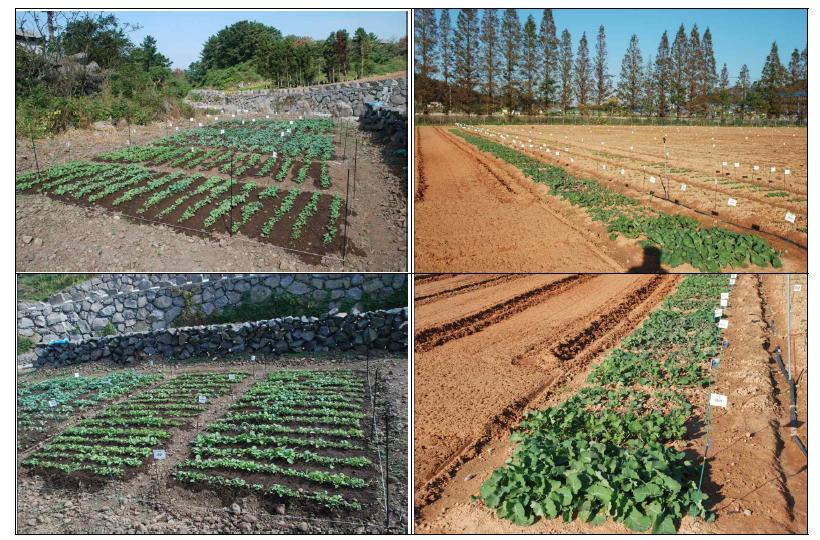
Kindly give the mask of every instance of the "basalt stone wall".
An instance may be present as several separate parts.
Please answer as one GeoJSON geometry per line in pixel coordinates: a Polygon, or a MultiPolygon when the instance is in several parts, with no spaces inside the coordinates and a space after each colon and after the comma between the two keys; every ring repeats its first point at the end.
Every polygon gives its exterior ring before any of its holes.
{"type": "Polygon", "coordinates": [[[406,288],[406,274],[108,274],[104,274],[55,295],[46,302],[19,303],[17,311],[17,333],[37,343],[61,339],[86,339],[104,334],[161,330],[173,326],[175,320],[184,315],[209,315],[224,308],[238,305],[245,301],[258,302],[273,296],[287,296],[299,303],[327,302],[329,308],[354,305],[366,296],[375,300],[387,298],[406,288]]]}
{"type": "Polygon", "coordinates": [[[37,345],[35,366],[60,366],[102,360],[128,364],[155,358],[168,360],[210,356],[332,352],[352,351],[363,354],[373,351],[406,351],[408,335],[408,314],[407,307],[361,313],[339,313],[334,310],[320,317],[287,317],[263,321],[232,324],[186,327],[94,338],[61,344],[37,345]]]}
{"type": "Polygon", "coordinates": [[[192,106],[202,108],[220,108],[230,111],[239,110],[279,114],[316,114],[337,117],[362,116],[366,111],[366,103],[378,101],[387,106],[407,110],[407,78],[368,81],[340,83],[288,89],[255,90],[228,92],[216,90],[192,90],[191,94],[197,96],[194,100],[187,100],[192,106]]]}
{"type": "Polygon", "coordinates": [[[364,130],[376,132],[379,139],[390,146],[406,148],[407,144],[408,129],[406,109],[402,109],[393,107],[376,107],[368,106],[366,111],[361,118],[361,125],[364,130]]]}

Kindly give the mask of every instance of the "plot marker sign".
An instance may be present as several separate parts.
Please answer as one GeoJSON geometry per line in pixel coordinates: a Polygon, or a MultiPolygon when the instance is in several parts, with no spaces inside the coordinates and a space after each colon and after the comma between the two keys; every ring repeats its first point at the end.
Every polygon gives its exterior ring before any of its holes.
{"type": "Polygon", "coordinates": [[[796,292],[801,292],[802,290],[802,284],[798,284],[800,283],[796,284],[795,284],[793,289],[795,293],[796,292]]]}
{"type": "Polygon", "coordinates": [[[731,207],[736,207],[737,205],[737,200],[733,198],[729,198],[727,202],[727,205],[731,207]]]}
{"type": "Polygon", "coordinates": [[[710,398],[710,405],[720,407],[727,408],[728,400],[727,396],[720,394],[715,393],[711,393],[710,398]]]}
{"type": "Polygon", "coordinates": [[[786,212],[784,220],[788,222],[794,224],[796,220],[796,216],[794,213],[790,212],[786,212]]]}
{"type": "Polygon", "coordinates": [[[203,395],[198,395],[197,401],[199,404],[203,404],[207,403],[207,396],[203,395]]]}
{"type": "Polygon", "coordinates": [[[155,449],[151,452],[153,453],[153,458],[156,460],[163,460],[167,458],[167,454],[165,449],[155,449]]]}
{"type": "Polygon", "coordinates": [[[726,329],[729,327],[729,323],[728,319],[721,319],[717,324],[718,328],[722,329],[726,329]]]}

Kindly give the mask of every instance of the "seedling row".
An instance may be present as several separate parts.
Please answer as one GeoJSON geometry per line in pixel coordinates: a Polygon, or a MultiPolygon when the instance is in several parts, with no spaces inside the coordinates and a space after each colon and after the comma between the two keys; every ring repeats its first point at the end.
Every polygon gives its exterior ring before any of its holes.
{"type": "Polygon", "coordinates": [[[567,522],[578,520],[597,526],[610,518],[635,531],[675,533],[684,517],[713,519],[715,515],[706,509],[707,494],[701,492],[697,483],[700,463],[692,463],[678,448],[686,433],[686,425],[693,417],[692,401],[702,399],[711,373],[711,360],[718,352],[719,331],[713,317],[726,276],[694,276],[685,277],[676,291],[592,371],[584,388],[559,405],[528,413],[510,438],[517,446],[511,459],[482,485],[479,498],[500,517],[519,525],[529,525],[537,520],[561,518],[567,522]]]}
{"type": "Polygon", "coordinates": [[[224,488],[249,490],[273,501],[351,511],[362,510],[373,498],[373,467],[363,429],[366,399],[362,379],[351,371],[335,371],[329,372],[294,370],[271,373],[255,384],[231,406],[228,414],[207,426],[192,442],[190,458],[179,464],[174,473],[176,480],[193,487],[219,490],[224,488]]]}
{"type": "Polygon", "coordinates": [[[241,233],[249,237],[283,246],[323,253],[338,250],[340,246],[341,211],[344,201],[340,196],[302,190],[297,187],[286,189],[277,185],[259,186],[255,181],[244,182],[216,176],[207,177],[200,173],[189,174],[181,171],[159,172],[140,165],[91,162],[74,162],[50,168],[40,175],[29,173],[17,178],[17,191],[43,193],[61,200],[82,204],[95,204],[131,215],[204,232],[241,233]]]}
{"type": "Polygon", "coordinates": [[[246,374],[191,373],[180,375],[160,385],[139,393],[91,418],[83,420],[73,427],[67,429],[24,461],[23,465],[39,470],[85,479],[101,480],[124,477],[146,464],[156,448],[161,448],[171,437],[170,429],[190,427],[192,419],[208,408],[212,399],[228,393],[231,387],[243,379],[246,374]]]}

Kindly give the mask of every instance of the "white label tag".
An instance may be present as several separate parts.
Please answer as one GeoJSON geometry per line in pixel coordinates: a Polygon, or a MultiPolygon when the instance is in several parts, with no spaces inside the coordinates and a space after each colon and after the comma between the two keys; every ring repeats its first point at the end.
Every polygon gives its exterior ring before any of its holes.
{"type": "Polygon", "coordinates": [[[736,207],[737,205],[737,200],[733,198],[729,198],[727,202],[727,205],[732,207],[736,207]]]}
{"type": "Polygon", "coordinates": [[[727,329],[729,325],[729,323],[728,319],[722,319],[717,323],[718,328],[723,329],[727,329]]]}
{"type": "Polygon", "coordinates": [[[759,171],[759,166],[755,165],[753,167],[754,172],[755,171],[759,171]]]}
{"type": "Polygon", "coordinates": [[[727,292],[722,292],[720,297],[722,301],[723,299],[728,300],[729,296],[729,293],[727,292]]]}
{"type": "Polygon", "coordinates": [[[625,169],[621,168],[623,169],[620,169],[620,173],[621,175],[625,175],[625,169]]]}
{"type": "Polygon", "coordinates": [[[720,301],[720,306],[723,308],[728,307],[728,298],[722,298],[720,301]]]}
{"type": "Polygon", "coordinates": [[[795,284],[793,288],[794,292],[801,292],[802,290],[802,284],[795,284]]]}
{"type": "Polygon", "coordinates": [[[203,395],[199,395],[197,399],[197,400],[199,404],[203,404],[207,403],[207,396],[203,395]]]}
{"type": "Polygon", "coordinates": [[[57,404],[56,400],[52,400],[54,399],[50,400],[49,401],[48,403],[49,407],[53,408],[57,406],[57,404]]]}
{"type": "Polygon", "coordinates": [[[224,135],[225,134],[225,130],[224,129],[220,129],[220,134],[224,135]]]}
{"type": "Polygon", "coordinates": [[[730,279],[736,279],[738,276],[738,274],[736,273],[731,273],[730,275],[730,279]]]}
{"type": "Polygon", "coordinates": [[[555,154],[556,156],[560,156],[560,151],[556,151],[555,154]]]}
{"type": "Polygon", "coordinates": [[[685,184],[681,184],[680,186],[680,190],[682,191],[686,191],[687,189],[687,185],[685,184]]]}
{"type": "Polygon", "coordinates": [[[790,175],[790,169],[785,169],[784,171],[784,175],[790,175]]]}
{"type": "Polygon", "coordinates": [[[770,167],[770,172],[772,173],[776,172],[776,167],[770,167]]]}
{"type": "Polygon", "coordinates": [[[650,176],[649,178],[649,182],[653,184],[656,183],[656,178],[654,176],[650,176]]]}
{"type": "Polygon", "coordinates": [[[234,381],[236,379],[236,375],[234,374],[229,374],[228,376],[228,380],[230,381],[234,381]]]}
{"type": "Polygon", "coordinates": [[[714,317],[717,318],[721,318],[723,314],[723,310],[721,309],[715,309],[714,312],[714,317]]]}
{"type": "Polygon", "coordinates": [[[250,358],[251,363],[256,361],[256,356],[254,355],[253,354],[250,358]]]}
{"type": "Polygon", "coordinates": [[[736,283],[736,278],[731,278],[729,281],[729,285],[732,286],[734,286],[736,283]]]}
{"type": "Polygon", "coordinates": [[[734,166],[735,168],[739,168],[740,167],[740,163],[738,162],[734,162],[734,166]]]}
{"type": "Polygon", "coordinates": [[[716,357],[711,359],[711,366],[713,369],[719,367],[720,363],[720,359],[716,357]]]}
{"type": "Polygon", "coordinates": [[[723,161],[721,165],[723,166],[721,167],[725,167],[729,164],[725,161],[723,161]]]}
{"type": "Polygon", "coordinates": [[[153,452],[153,458],[156,460],[163,460],[167,458],[167,455],[166,450],[162,449],[154,449],[153,452]]]}
{"type": "Polygon", "coordinates": [[[720,407],[727,408],[728,402],[727,396],[721,394],[711,393],[710,396],[710,405],[720,407]]]}
{"type": "Polygon", "coordinates": [[[151,360],[149,361],[149,365],[153,367],[154,366],[154,362],[155,361],[151,360]]]}
{"type": "Polygon", "coordinates": [[[796,220],[796,216],[794,213],[790,212],[786,212],[785,217],[785,221],[789,222],[793,224],[794,224],[796,220]]]}

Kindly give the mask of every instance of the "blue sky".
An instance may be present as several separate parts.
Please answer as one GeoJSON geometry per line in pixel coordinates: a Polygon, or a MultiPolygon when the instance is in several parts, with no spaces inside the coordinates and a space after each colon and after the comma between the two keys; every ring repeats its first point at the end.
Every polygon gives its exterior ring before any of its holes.
{"type": "MultiPolygon", "coordinates": [[[[645,62],[650,54],[654,57],[663,31],[669,31],[670,45],[680,24],[684,23],[687,33],[696,22],[702,35],[707,26],[711,29],[718,71],[726,62],[731,77],[736,77],[742,64],[748,64],[753,81],[758,78],[773,41],[777,41],[782,64],[787,65],[793,48],[803,50],[807,43],[807,11],[803,9],[554,9],[553,13],[558,35],[565,27],[572,34],[573,48],[577,48],[582,32],[586,32],[592,54],[599,25],[604,24],[607,38],[609,72],[617,78],[622,58],[632,34],[638,34],[641,50],[645,62]]],[[[540,25],[542,9],[518,9],[522,23],[531,14],[540,25]]],[[[451,10],[451,19],[454,27],[457,10],[451,10]]]]}
{"type": "Polygon", "coordinates": [[[203,45],[206,39],[228,25],[243,20],[252,20],[276,27],[285,35],[291,34],[325,40],[332,30],[347,29],[351,34],[360,26],[384,39],[396,39],[407,35],[406,12],[351,11],[341,12],[313,10],[309,11],[286,11],[282,12],[260,11],[123,11],[112,12],[122,21],[143,26],[128,37],[138,45],[146,35],[150,34],[157,39],[159,50],[171,59],[175,68],[187,68],[191,62],[198,60],[203,45]]]}

